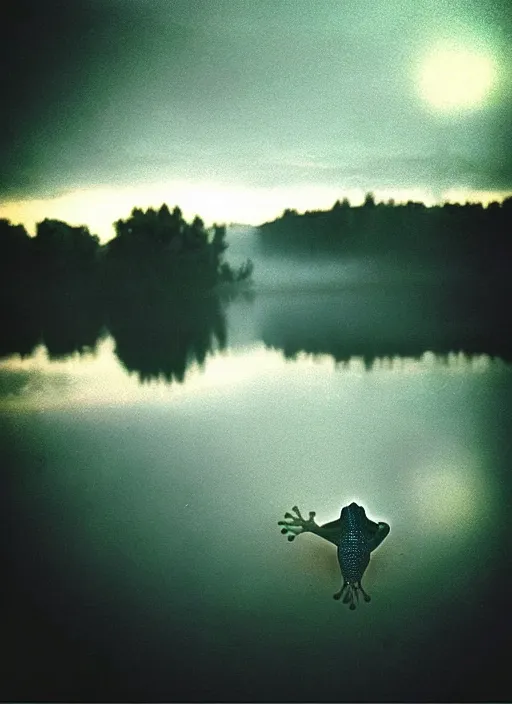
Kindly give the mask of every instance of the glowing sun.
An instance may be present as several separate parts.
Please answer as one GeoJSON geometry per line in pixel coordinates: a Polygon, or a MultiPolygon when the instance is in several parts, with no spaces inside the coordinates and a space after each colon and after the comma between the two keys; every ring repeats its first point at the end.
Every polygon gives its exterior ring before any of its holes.
{"type": "Polygon", "coordinates": [[[435,109],[446,112],[479,107],[484,102],[495,82],[496,71],[494,62],[490,56],[472,51],[458,48],[440,48],[428,55],[421,65],[419,75],[419,92],[423,99],[435,109]]]}

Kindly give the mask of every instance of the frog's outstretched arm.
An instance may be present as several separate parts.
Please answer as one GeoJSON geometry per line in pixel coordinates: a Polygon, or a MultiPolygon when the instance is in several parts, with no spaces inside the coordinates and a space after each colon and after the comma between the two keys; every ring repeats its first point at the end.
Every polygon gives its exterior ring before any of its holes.
{"type": "Polygon", "coordinates": [[[306,532],[311,532],[338,546],[340,535],[340,519],[319,526],[314,519],[316,513],[310,510],[308,519],[304,519],[297,506],[293,506],[292,511],[297,515],[295,516],[290,513],[286,513],[284,517],[287,521],[279,521],[278,525],[282,526],[281,533],[286,534],[289,541],[293,541],[297,535],[306,532]]]}
{"type": "MultiPolygon", "coordinates": [[[[314,519],[316,513],[310,510],[308,519],[303,518],[298,507],[295,506],[291,509],[295,512],[296,516],[286,512],[284,518],[289,520],[278,521],[278,525],[282,526],[281,533],[286,534],[289,541],[293,541],[297,535],[306,532],[311,532],[338,546],[340,541],[342,526],[342,521],[341,517],[335,520],[322,525],[317,524],[314,519]]],[[[382,542],[386,538],[390,531],[390,527],[387,523],[383,522],[376,523],[365,517],[365,527],[368,538],[368,547],[370,552],[373,552],[382,542]]]]}

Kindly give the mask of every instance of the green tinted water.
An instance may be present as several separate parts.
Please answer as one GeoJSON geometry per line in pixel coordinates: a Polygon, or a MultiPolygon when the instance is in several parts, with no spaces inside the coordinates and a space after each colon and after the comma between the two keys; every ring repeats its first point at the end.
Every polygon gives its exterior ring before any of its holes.
{"type": "Polygon", "coordinates": [[[2,362],[2,451],[15,507],[11,524],[13,610],[10,637],[23,633],[23,645],[15,650],[9,698],[131,698],[175,700],[339,700],[506,699],[508,680],[499,655],[507,648],[506,607],[498,598],[510,585],[508,512],[512,373],[499,359],[463,356],[380,359],[366,366],[358,358],[337,365],[329,355],[286,357],[261,343],[262,304],[239,301],[228,310],[228,347],[189,367],[184,383],[142,383],[119,363],[112,338],[104,338],[93,355],[50,361],[42,348],[30,359],[11,358],[2,362]],[[333,520],[352,499],[363,505],[370,519],[388,521],[392,532],[373,555],[363,583],[373,600],[353,612],[331,598],[341,582],[334,547],[311,534],[288,544],[276,523],[293,504],[316,512],[319,522],[333,520]]]}

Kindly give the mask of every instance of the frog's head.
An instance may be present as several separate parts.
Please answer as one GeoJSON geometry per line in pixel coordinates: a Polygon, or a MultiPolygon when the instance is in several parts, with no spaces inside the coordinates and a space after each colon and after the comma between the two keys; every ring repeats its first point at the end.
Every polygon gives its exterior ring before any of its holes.
{"type": "Polygon", "coordinates": [[[354,502],[353,501],[350,505],[343,507],[341,511],[340,518],[350,518],[354,519],[359,520],[366,518],[365,509],[361,506],[354,502]]]}

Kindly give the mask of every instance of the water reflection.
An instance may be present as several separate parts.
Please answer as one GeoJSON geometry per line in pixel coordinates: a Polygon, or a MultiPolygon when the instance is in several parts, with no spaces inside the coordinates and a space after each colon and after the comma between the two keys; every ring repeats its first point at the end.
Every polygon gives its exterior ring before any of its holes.
{"type": "MultiPolygon", "coordinates": [[[[43,345],[38,346],[29,357],[14,356],[0,362],[0,404],[3,409],[52,408],[158,402],[215,393],[225,394],[228,389],[234,392],[246,383],[260,384],[263,388],[274,379],[281,379],[296,373],[305,373],[304,380],[338,373],[348,381],[370,375],[377,379],[408,378],[440,379],[477,374],[501,374],[509,367],[503,360],[485,355],[468,356],[463,353],[440,355],[428,352],[418,357],[375,358],[370,362],[359,356],[337,363],[333,356],[300,352],[290,359],[277,350],[270,350],[261,343],[253,343],[233,348],[222,348],[220,343],[209,348],[206,355],[198,354],[195,360],[191,355],[196,348],[183,349],[169,331],[165,331],[170,346],[164,354],[152,348],[152,341],[162,338],[162,331],[158,327],[158,338],[149,336],[153,328],[150,323],[143,331],[148,337],[136,337],[133,348],[120,346],[121,334],[116,338],[107,335],[91,349],[58,358],[51,356],[43,345]],[[181,372],[187,383],[168,385],[171,379],[180,381],[181,372]],[[177,358],[172,356],[173,344],[180,354],[177,358]]],[[[304,402],[309,402],[309,390],[305,380],[304,402]]],[[[223,340],[224,328],[220,328],[216,340],[223,340]]]]}
{"type": "Polygon", "coordinates": [[[300,355],[292,361],[260,344],[207,356],[203,368],[192,364],[184,384],[140,383],[117,363],[110,337],[92,353],[52,362],[41,347],[34,357],[3,363],[4,373],[26,372],[10,390],[14,400],[24,383],[37,385],[27,389],[24,408],[45,408],[45,413],[17,414],[2,425],[5,467],[12,467],[17,500],[10,576],[24,596],[12,595],[11,609],[30,641],[44,645],[39,654],[49,681],[39,695],[24,684],[24,699],[75,699],[82,666],[87,669],[87,699],[200,700],[206,701],[483,700],[505,698],[506,677],[494,658],[495,647],[507,645],[506,602],[488,598],[511,586],[506,559],[511,544],[508,525],[510,442],[506,415],[510,406],[511,372],[500,360],[428,354],[416,359],[376,360],[369,370],[357,357],[338,365],[331,356],[300,355]],[[369,514],[391,524],[391,535],[373,556],[365,578],[373,602],[352,615],[331,599],[340,582],[335,551],[303,535],[291,545],[282,539],[276,522],[291,504],[316,511],[321,523],[337,518],[341,506],[352,501],[365,504],[369,514]],[[59,624],[59,633],[73,634],[73,645],[56,635],[49,643],[45,623],[59,624]],[[55,374],[54,407],[35,404],[49,403],[51,392],[36,383],[55,374]],[[47,619],[22,617],[35,606],[47,619]],[[475,662],[487,681],[479,686],[475,662]]]}
{"type": "Polygon", "coordinates": [[[182,382],[188,367],[193,364],[203,365],[207,356],[215,350],[223,350],[226,344],[226,325],[223,304],[216,295],[176,300],[172,297],[135,300],[123,305],[107,304],[93,298],[49,295],[24,310],[22,302],[9,308],[2,318],[1,325],[3,333],[0,356],[8,358],[16,354],[22,357],[34,355],[39,345],[44,345],[49,360],[61,360],[93,353],[99,344],[110,335],[115,340],[115,355],[127,371],[136,373],[141,382],[159,379],[182,382]]]}
{"type": "Polygon", "coordinates": [[[261,340],[269,348],[281,350],[287,359],[293,359],[303,352],[319,355],[331,355],[338,363],[359,356],[368,369],[378,360],[406,357],[420,357],[428,351],[444,356],[460,352],[470,355],[486,354],[512,360],[512,342],[506,333],[512,323],[509,307],[497,308],[498,294],[496,288],[487,290],[478,285],[473,289],[453,283],[435,286],[424,282],[420,284],[396,285],[372,284],[352,286],[339,289],[295,291],[278,294],[259,293],[254,298],[209,296],[178,300],[173,297],[133,300],[128,304],[108,304],[83,296],[58,297],[49,295],[29,309],[23,310],[23,302],[16,302],[3,313],[2,324],[3,334],[0,355],[7,357],[16,353],[25,356],[33,353],[38,344],[44,344],[51,360],[89,352],[109,334],[114,338],[116,356],[127,371],[136,373],[141,382],[159,379],[182,382],[190,364],[203,365],[208,356],[231,345],[252,344],[261,340]]]}
{"type": "Polygon", "coordinates": [[[293,358],[301,352],[316,354],[331,354],[336,361],[346,360],[359,355],[369,367],[377,357],[419,357],[428,351],[443,355],[459,351],[475,355],[486,354],[512,360],[512,342],[507,332],[512,322],[512,314],[505,302],[509,300],[495,288],[484,289],[476,285],[472,288],[444,282],[443,284],[399,285],[363,285],[348,287],[343,290],[313,291],[299,291],[286,295],[262,295],[259,303],[260,337],[268,347],[282,350],[287,358],[293,358]]]}
{"type": "Polygon", "coordinates": [[[77,352],[81,354],[94,349],[98,341],[102,339],[104,332],[104,313],[100,301],[94,298],[70,289],[63,296],[61,291],[47,290],[37,298],[22,297],[2,302],[0,309],[0,328],[2,333],[0,339],[0,358],[16,354],[23,356],[31,355],[40,344],[44,344],[51,359],[62,359],[77,352]]]}
{"type": "Polygon", "coordinates": [[[95,349],[97,344],[104,337],[104,318],[100,302],[93,298],[77,295],[63,298],[60,293],[48,297],[40,305],[37,311],[38,316],[37,321],[40,327],[40,337],[48,352],[50,359],[61,359],[77,353],[82,354],[95,349]]]}
{"type": "Polygon", "coordinates": [[[496,318],[458,299],[412,287],[293,293],[224,303],[213,297],[178,308],[163,301],[110,309],[64,305],[19,323],[2,348],[6,358],[0,362],[0,449],[5,483],[13,488],[16,510],[8,526],[11,548],[6,562],[11,590],[7,638],[14,641],[21,628],[28,644],[16,660],[19,670],[11,699],[86,700],[415,700],[500,700],[508,690],[508,673],[498,665],[495,649],[510,650],[502,602],[488,597],[512,589],[509,565],[510,444],[511,374],[496,318]],[[351,500],[366,506],[369,514],[392,525],[390,536],[375,554],[364,577],[373,602],[353,618],[331,599],[340,580],[335,551],[303,536],[290,546],[279,533],[277,521],[291,504],[317,511],[319,523],[334,519],[351,500]],[[485,676],[485,686],[478,683],[476,663],[485,676]]]}
{"type": "Polygon", "coordinates": [[[183,382],[188,367],[194,363],[204,365],[206,358],[215,349],[224,349],[226,345],[226,326],[224,314],[219,299],[213,295],[200,299],[196,298],[182,301],[154,301],[149,304],[131,307],[128,311],[125,307],[113,307],[109,310],[107,326],[115,341],[115,353],[122,364],[130,372],[136,372],[141,382],[159,379],[169,382],[176,381],[183,382]]]}
{"type": "Polygon", "coordinates": [[[115,355],[123,367],[143,382],[162,380],[168,383],[183,382],[188,369],[196,365],[203,366],[208,357],[219,351],[263,342],[267,348],[280,350],[287,359],[295,359],[302,353],[331,356],[336,362],[346,362],[357,356],[368,370],[376,365],[389,366],[392,359],[419,358],[431,351],[438,360],[456,354],[497,356],[505,360],[512,360],[512,343],[508,334],[510,311],[493,309],[496,291],[488,295],[481,291],[422,284],[403,286],[362,285],[324,291],[294,291],[275,295],[262,293],[246,298],[209,296],[179,301],[173,298],[131,301],[130,305],[109,305],[84,297],[66,299],[49,297],[29,309],[22,310],[22,303],[14,303],[2,320],[3,333],[0,353],[5,359],[17,353],[23,357],[33,354],[39,344],[44,344],[50,359],[61,360],[74,355],[87,355],[111,335],[115,345],[115,355]]]}

